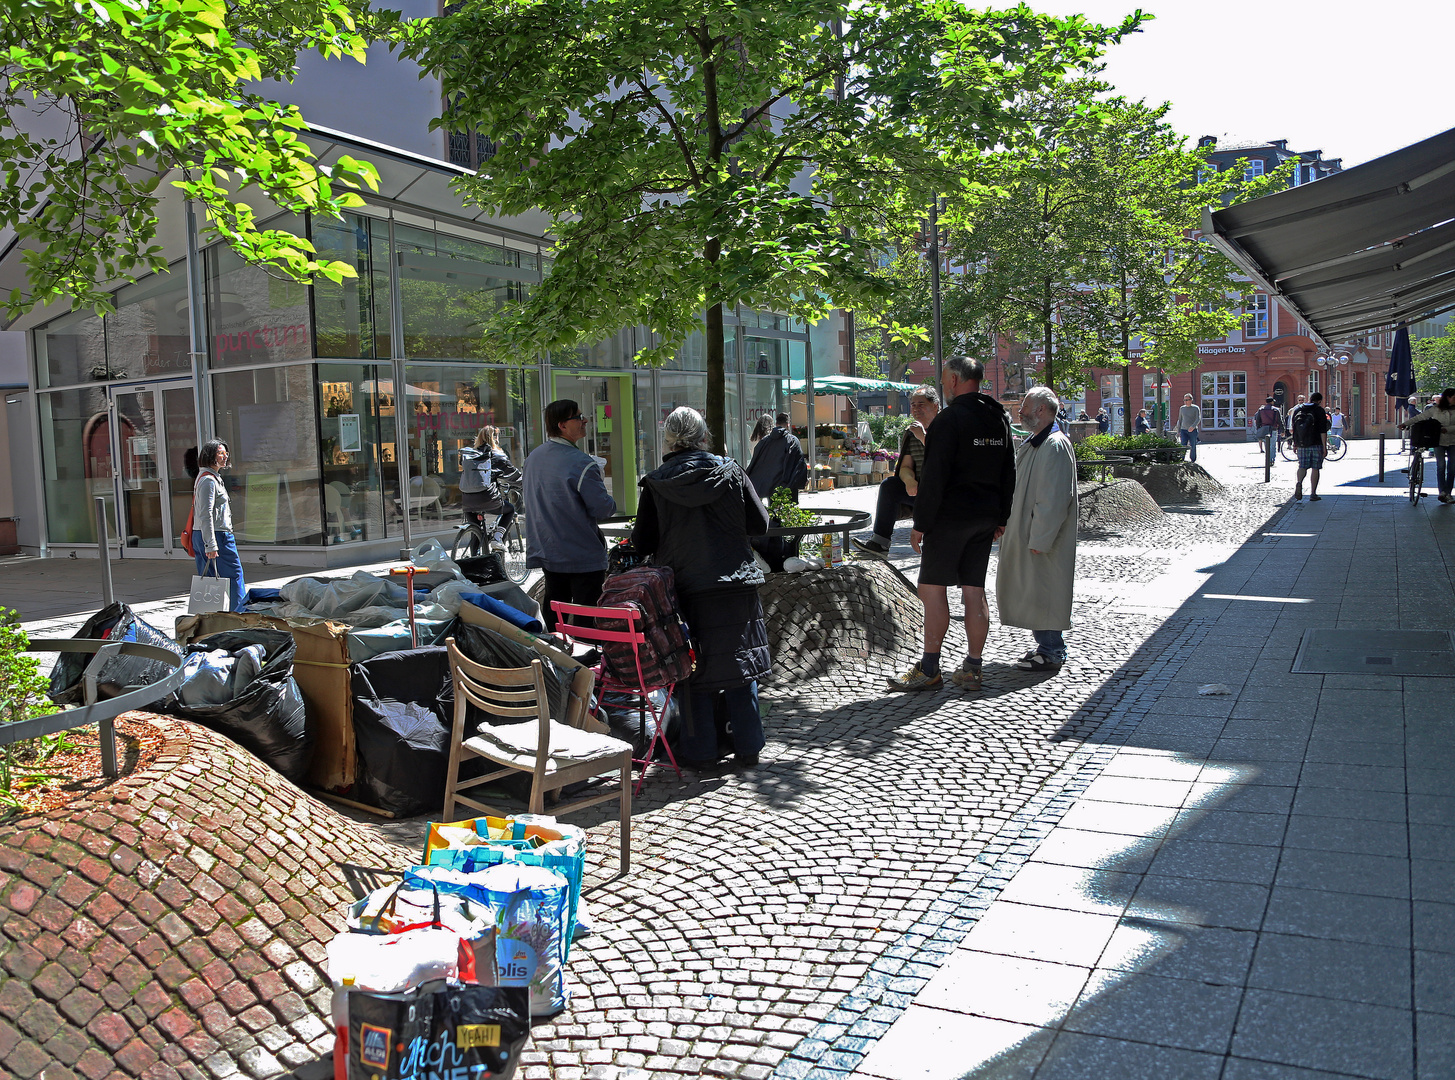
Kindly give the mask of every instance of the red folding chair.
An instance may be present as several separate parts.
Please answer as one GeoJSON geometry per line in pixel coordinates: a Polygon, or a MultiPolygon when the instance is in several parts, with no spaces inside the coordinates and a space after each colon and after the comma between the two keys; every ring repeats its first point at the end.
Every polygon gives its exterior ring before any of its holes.
{"type": "Polygon", "coordinates": [[[658,742],[665,749],[669,760],[680,780],[682,774],[664,734],[665,719],[676,684],[670,683],[663,686],[647,686],[642,672],[640,650],[646,640],[644,632],[636,626],[642,613],[634,607],[591,607],[553,601],[551,605],[556,615],[556,631],[571,639],[596,644],[607,642],[626,642],[631,644],[636,671],[635,683],[624,682],[607,669],[604,656],[595,670],[600,702],[608,691],[624,693],[639,699],[639,712],[643,720],[649,711],[654,718],[654,735],[642,759],[633,758],[633,763],[643,767],[633,793],[635,798],[645,780],[647,769],[653,760],[658,742]],[[581,625],[568,621],[567,616],[579,619],[609,619],[626,621],[628,627],[626,631],[598,629],[596,625],[581,625]],[[652,702],[650,695],[659,690],[666,690],[666,697],[660,708],[652,702]]]}

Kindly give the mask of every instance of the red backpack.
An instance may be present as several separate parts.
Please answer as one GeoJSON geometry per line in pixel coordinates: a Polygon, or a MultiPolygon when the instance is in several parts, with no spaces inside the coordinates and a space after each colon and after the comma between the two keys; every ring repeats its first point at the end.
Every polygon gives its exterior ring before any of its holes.
{"type": "MultiPolygon", "coordinates": [[[[644,633],[646,640],[640,647],[640,659],[644,686],[653,688],[683,681],[692,675],[695,661],[687,626],[677,609],[673,571],[669,567],[639,566],[607,578],[599,603],[603,607],[632,606],[642,613],[635,626],[644,633]]],[[[606,669],[622,682],[634,683],[637,676],[632,644],[628,642],[606,642],[601,645],[606,669]]],[[[598,629],[627,632],[628,621],[617,619],[597,619],[598,629]]]]}

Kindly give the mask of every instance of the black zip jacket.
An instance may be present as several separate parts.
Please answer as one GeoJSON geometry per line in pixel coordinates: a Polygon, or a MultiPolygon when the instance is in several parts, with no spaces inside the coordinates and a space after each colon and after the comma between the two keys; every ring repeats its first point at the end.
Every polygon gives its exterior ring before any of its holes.
{"type": "Polygon", "coordinates": [[[965,392],[957,396],[938,415],[927,430],[924,466],[914,507],[913,528],[927,534],[939,522],[956,523],[985,522],[1003,526],[1009,521],[1015,488],[1015,453],[1009,415],[999,401],[978,392],[965,392]]]}

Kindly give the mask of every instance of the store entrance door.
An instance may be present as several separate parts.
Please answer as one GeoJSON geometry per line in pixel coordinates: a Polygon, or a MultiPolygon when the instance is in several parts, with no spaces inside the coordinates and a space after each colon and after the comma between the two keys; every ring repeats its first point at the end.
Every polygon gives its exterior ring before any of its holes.
{"type": "Polygon", "coordinates": [[[190,381],[112,387],[110,394],[110,446],[114,495],[116,540],[124,557],[168,557],[181,551],[178,535],[184,525],[191,502],[192,480],[184,466],[187,450],[198,446],[195,402],[190,381]]]}
{"type": "Polygon", "coordinates": [[[637,503],[636,423],[634,414],[633,385],[631,373],[590,374],[553,372],[553,400],[568,399],[576,401],[588,422],[581,448],[601,461],[608,489],[616,502],[620,515],[635,515],[637,503]]]}

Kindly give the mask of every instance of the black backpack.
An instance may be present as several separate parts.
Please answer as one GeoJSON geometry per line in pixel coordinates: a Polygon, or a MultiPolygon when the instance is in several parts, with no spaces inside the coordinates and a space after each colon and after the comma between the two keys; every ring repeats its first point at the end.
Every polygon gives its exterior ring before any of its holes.
{"type": "Polygon", "coordinates": [[[1290,422],[1294,445],[1298,447],[1311,447],[1319,444],[1321,435],[1329,429],[1330,425],[1328,419],[1321,406],[1306,404],[1295,408],[1290,422]]]}
{"type": "Polygon", "coordinates": [[[1442,432],[1442,426],[1439,420],[1431,418],[1413,423],[1410,428],[1410,443],[1413,448],[1422,450],[1435,448],[1439,446],[1442,432]]]}

